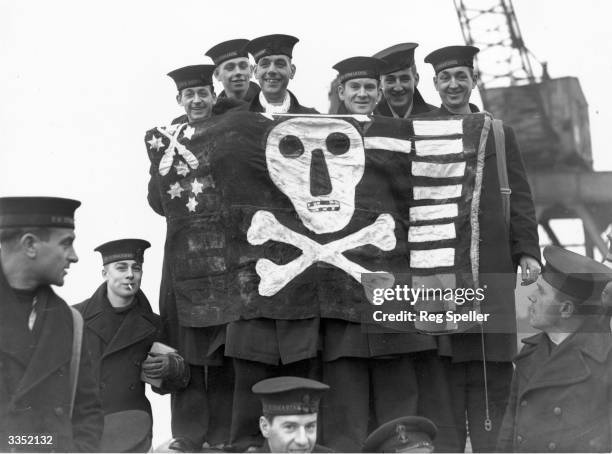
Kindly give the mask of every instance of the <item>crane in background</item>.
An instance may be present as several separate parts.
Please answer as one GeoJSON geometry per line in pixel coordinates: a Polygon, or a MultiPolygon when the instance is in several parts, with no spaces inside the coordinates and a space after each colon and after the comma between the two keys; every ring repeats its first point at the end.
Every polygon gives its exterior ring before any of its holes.
{"type": "Polygon", "coordinates": [[[551,78],[546,63],[540,62],[527,47],[522,35],[511,0],[453,0],[465,42],[482,49],[475,59],[479,75],[478,85],[484,109],[514,127],[520,142],[523,156],[534,195],[538,221],[554,245],[564,246],[552,226],[551,221],[555,219],[580,219],[584,233],[584,246],[586,255],[593,258],[595,249],[605,258],[609,251],[602,234],[612,222],[612,172],[597,172],[593,170],[588,107],[578,79],[574,77],[551,78]]]}

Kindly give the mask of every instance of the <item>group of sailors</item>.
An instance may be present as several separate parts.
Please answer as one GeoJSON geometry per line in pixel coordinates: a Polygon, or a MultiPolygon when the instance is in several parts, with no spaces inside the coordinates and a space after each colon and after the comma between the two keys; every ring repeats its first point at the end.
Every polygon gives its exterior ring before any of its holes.
{"type": "MultiPolygon", "coordinates": [[[[612,444],[612,345],[602,298],[611,292],[612,271],[592,260],[553,246],[546,249],[543,273],[533,201],[513,130],[504,126],[507,170],[511,192],[509,220],[502,215],[496,153],[486,155],[481,204],[481,271],[509,274],[511,285],[490,289],[482,311],[503,314],[505,326],[497,332],[472,332],[434,337],[418,333],[370,333],[358,323],[320,318],[285,320],[257,318],[211,327],[182,326],[177,315],[171,267],[165,262],[160,293],[160,316],[155,314],[140,287],[147,240],[120,239],[100,245],[103,283],[73,311],[49,286],[63,284],[67,268],[79,259],[73,247],[77,201],[47,197],[2,197],[0,206],[0,451],[111,451],[144,452],[152,447],[152,411],[144,392],[147,381],[157,393],[171,393],[172,440],[160,450],[176,452],[433,452],[464,452],[468,432],[473,452],[512,451],[610,451],[612,444]],[[536,284],[530,298],[530,324],[542,333],[527,339],[513,369],[516,350],[515,275],[519,266],[523,285],[536,284]]],[[[237,109],[270,114],[318,114],[316,110],[303,106],[287,88],[297,71],[291,54],[298,39],[288,35],[267,35],[252,40],[236,39],[217,44],[206,52],[215,64],[183,67],[169,73],[178,90],[176,99],[186,113],[172,122],[196,124],[237,109]],[[224,85],[217,97],[212,78],[224,85]]],[[[332,114],[378,115],[404,119],[414,116],[445,117],[478,111],[469,101],[477,79],[473,61],[478,49],[471,46],[449,46],[431,52],[424,60],[435,68],[434,84],[442,102],[439,108],[425,102],[418,90],[419,76],[415,61],[416,43],[401,43],[369,56],[350,57],[333,66],[339,72],[331,94],[339,101],[332,114]]],[[[149,204],[158,214],[165,215],[155,193],[157,185],[149,184],[149,204]]]]}

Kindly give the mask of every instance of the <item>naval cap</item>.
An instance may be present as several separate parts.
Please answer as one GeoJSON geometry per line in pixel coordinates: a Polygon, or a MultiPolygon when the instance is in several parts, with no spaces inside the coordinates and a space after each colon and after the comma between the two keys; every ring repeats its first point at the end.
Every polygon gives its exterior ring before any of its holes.
{"type": "Polygon", "coordinates": [[[152,245],[148,241],[140,239],[118,239],[120,240],[109,241],[95,248],[94,251],[100,252],[103,261],[103,265],[114,262],[125,260],[134,260],[139,263],[143,263],[144,257],[144,251],[152,245]]]}
{"type": "Polygon", "coordinates": [[[285,55],[292,59],[292,52],[295,45],[300,39],[290,35],[280,34],[273,34],[259,37],[252,40],[246,45],[246,50],[253,55],[255,62],[258,62],[262,57],[272,55],[285,55]]]}
{"type": "Polygon", "coordinates": [[[300,377],[286,376],[281,376],[260,381],[253,386],[252,391],[262,400],[263,413],[269,415],[288,415],[317,413],[319,409],[319,404],[322,393],[328,390],[329,386],[317,381],[300,377]]]}
{"type": "Polygon", "coordinates": [[[433,65],[436,74],[441,71],[450,68],[459,66],[474,67],[473,58],[480,50],[478,47],[464,45],[462,46],[449,46],[438,49],[432,52],[426,56],[424,61],[433,65]]]}
{"type": "Polygon", "coordinates": [[[402,43],[394,45],[380,51],[373,55],[373,57],[383,60],[386,64],[382,74],[388,74],[402,69],[409,68],[414,64],[414,56],[415,50],[418,45],[419,44],[410,42],[408,43],[402,43]]]}
{"type": "Polygon", "coordinates": [[[339,82],[343,83],[351,79],[360,78],[372,78],[378,80],[385,65],[384,61],[378,58],[362,56],[357,56],[345,59],[335,64],[333,68],[339,72],[338,77],[339,82]]]}
{"type": "Polygon", "coordinates": [[[0,197],[0,228],[41,227],[74,228],[74,212],[82,203],[76,200],[56,197],[0,197]]]}
{"type": "Polygon", "coordinates": [[[612,280],[612,269],[592,259],[556,246],[547,246],[543,252],[545,263],[542,272],[542,278],[553,287],[563,293],[580,301],[600,300],[607,283],[612,280]]]}
{"type": "Polygon", "coordinates": [[[378,428],[368,436],[361,452],[408,452],[412,449],[417,449],[430,448],[433,453],[433,442],[437,433],[437,428],[433,422],[426,418],[415,416],[404,416],[388,422],[378,428]]]}
{"type": "Polygon", "coordinates": [[[205,55],[211,58],[216,66],[218,66],[228,60],[240,57],[248,57],[248,52],[245,47],[249,43],[249,39],[234,39],[222,42],[214,46],[207,51],[205,55]]]}
{"type": "Polygon", "coordinates": [[[173,79],[179,92],[184,89],[200,86],[213,86],[212,78],[216,65],[190,65],[171,71],[167,75],[173,79]]]}

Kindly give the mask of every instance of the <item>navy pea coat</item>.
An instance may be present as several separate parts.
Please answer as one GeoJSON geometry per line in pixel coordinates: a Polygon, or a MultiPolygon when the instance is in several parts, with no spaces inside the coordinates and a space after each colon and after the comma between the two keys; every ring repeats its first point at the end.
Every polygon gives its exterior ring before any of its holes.
{"type": "MultiPolygon", "coordinates": [[[[160,317],[153,312],[147,299],[142,291],[138,291],[136,304],[128,312],[119,328],[114,332],[108,317],[115,315],[106,295],[107,285],[105,281],[90,298],[75,306],[82,314],[84,319],[88,350],[93,362],[95,373],[98,379],[103,410],[105,414],[128,410],[142,410],[152,415],[150,404],[145,395],[145,383],[140,379],[141,367],[153,343],[157,341],[165,343],[160,317]]],[[[163,380],[162,389],[168,383],[181,380],[171,376],[175,380],[163,380]]],[[[156,392],[161,393],[160,389],[153,388],[156,392]]]]}
{"type": "Polygon", "coordinates": [[[510,398],[498,440],[498,452],[610,452],[612,448],[612,340],[610,333],[577,332],[566,339],[550,353],[546,334],[541,333],[523,340],[524,347],[516,358],[510,398]]]}
{"type": "Polygon", "coordinates": [[[10,307],[18,303],[0,267],[0,452],[18,451],[61,452],[94,452],[98,450],[104,422],[97,384],[87,349],[86,338],[83,342],[73,414],[70,419],[70,365],[73,337],[73,320],[70,308],[49,286],[40,286],[37,292],[37,317],[36,324],[40,324],[40,335],[29,357],[28,346],[30,337],[27,326],[21,326],[10,307]],[[23,445],[9,444],[9,435],[47,435],[51,437],[51,444],[29,444],[23,445]]]}

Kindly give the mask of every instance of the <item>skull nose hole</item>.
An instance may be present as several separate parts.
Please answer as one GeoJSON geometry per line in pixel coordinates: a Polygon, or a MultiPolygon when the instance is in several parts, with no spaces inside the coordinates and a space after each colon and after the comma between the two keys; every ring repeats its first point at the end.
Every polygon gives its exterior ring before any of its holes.
{"type": "Polygon", "coordinates": [[[321,196],[329,194],[332,190],[332,186],[328,170],[323,152],[320,148],[313,150],[311,155],[310,178],[310,191],[312,196],[321,196]]]}

